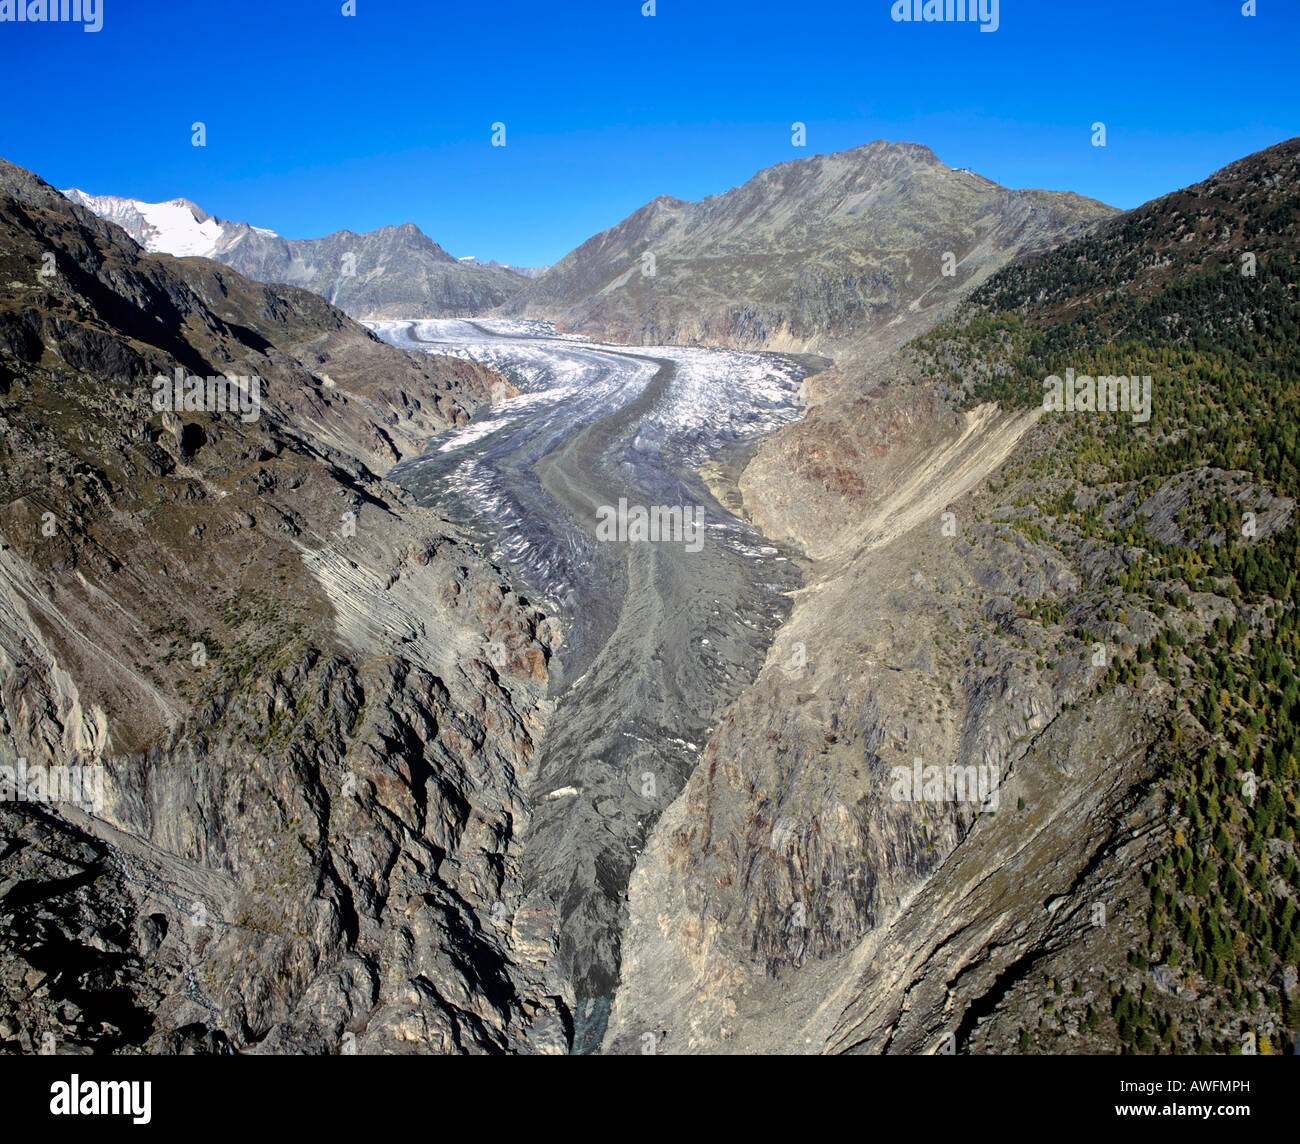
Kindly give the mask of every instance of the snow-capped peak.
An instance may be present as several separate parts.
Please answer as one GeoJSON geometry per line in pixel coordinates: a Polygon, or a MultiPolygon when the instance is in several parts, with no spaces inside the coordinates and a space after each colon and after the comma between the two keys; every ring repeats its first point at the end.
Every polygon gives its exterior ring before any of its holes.
{"type": "MultiPolygon", "coordinates": [[[[182,256],[214,257],[224,238],[233,230],[243,230],[245,224],[225,222],[210,215],[191,201],[181,198],[159,203],[151,203],[110,195],[91,195],[75,188],[61,192],[70,200],[119,225],[147,251],[182,256]]],[[[265,235],[274,236],[275,232],[261,228],[252,228],[265,235]]]]}

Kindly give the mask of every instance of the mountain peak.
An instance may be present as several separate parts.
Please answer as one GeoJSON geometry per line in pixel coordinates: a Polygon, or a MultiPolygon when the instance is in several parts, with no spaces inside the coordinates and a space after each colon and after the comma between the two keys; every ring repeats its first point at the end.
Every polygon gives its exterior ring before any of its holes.
{"type": "Polygon", "coordinates": [[[904,158],[919,164],[943,164],[931,148],[923,144],[909,141],[892,141],[884,139],[878,139],[845,150],[841,152],[832,153],[832,157],[839,155],[878,159],[884,157],[893,157],[904,158]]]}
{"type": "Polygon", "coordinates": [[[180,198],[154,203],[111,195],[96,195],[72,188],[61,192],[66,199],[122,227],[141,247],[150,252],[186,256],[212,257],[232,229],[246,229],[246,224],[226,222],[213,216],[188,199],[180,198]]]}
{"type": "Polygon", "coordinates": [[[759,171],[741,185],[690,203],[662,194],[567,255],[522,300],[526,312],[559,320],[586,333],[635,340],[703,340],[735,346],[815,347],[829,337],[861,336],[887,326],[899,336],[919,320],[920,304],[944,305],[1009,261],[1075,235],[1114,213],[1110,207],[1070,194],[1013,191],[974,173],[953,171],[924,144],[879,139],[839,152],[801,156],[759,171]],[[955,277],[941,274],[940,255],[951,250],[963,269],[955,277]],[[656,274],[635,273],[647,251],[656,255],[656,274]]]}

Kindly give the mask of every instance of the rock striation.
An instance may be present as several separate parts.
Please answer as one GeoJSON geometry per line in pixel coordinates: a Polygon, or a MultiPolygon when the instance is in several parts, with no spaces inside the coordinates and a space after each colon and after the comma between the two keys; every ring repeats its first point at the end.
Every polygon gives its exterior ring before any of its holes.
{"type": "Polygon", "coordinates": [[[557,937],[553,912],[524,893],[517,864],[529,812],[522,790],[549,712],[544,687],[558,628],[442,518],[417,506],[383,475],[434,431],[465,422],[501,378],[481,365],[397,351],[306,290],[259,285],[212,261],[146,254],[119,229],[7,163],[0,178],[0,766],[98,768],[104,781],[96,803],[0,801],[0,1051],[121,1052],[566,1052],[572,1033],[570,988],[549,968],[557,937]],[[184,375],[257,377],[261,401],[254,418],[223,410],[154,408],[152,378],[184,375]]]}

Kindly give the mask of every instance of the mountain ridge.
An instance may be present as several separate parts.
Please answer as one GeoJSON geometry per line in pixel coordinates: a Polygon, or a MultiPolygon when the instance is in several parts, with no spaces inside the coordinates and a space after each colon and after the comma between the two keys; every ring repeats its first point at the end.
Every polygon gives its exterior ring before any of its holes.
{"type": "Polygon", "coordinates": [[[760,170],[743,184],[693,202],[661,194],[581,244],[501,308],[501,312],[554,319],[565,329],[633,343],[673,342],[804,351],[843,349],[874,334],[899,344],[932,322],[965,292],[1010,261],[1074,236],[1119,212],[1076,193],[1006,188],[974,173],[949,168],[925,145],[876,140],[845,151],[796,158],[760,170]]]}
{"type": "Polygon", "coordinates": [[[259,282],[281,282],[310,289],[358,319],[466,317],[500,305],[525,284],[528,278],[501,264],[470,263],[454,257],[412,222],[389,224],[363,233],[344,228],[319,238],[288,239],[269,229],[218,218],[184,197],[157,204],[111,195],[92,195],[74,188],[62,193],[71,201],[121,226],[136,242],[149,252],[212,258],[259,282]]]}
{"type": "MultiPolygon", "coordinates": [[[[1299,1001],[1300,889],[1296,811],[1300,670],[1296,430],[1300,417],[1300,140],[1289,140],[1131,211],[1105,215],[1062,194],[1008,190],[905,146],[794,161],[697,204],[660,196],[599,236],[550,285],[572,281],[578,320],[623,322],[629,338],[712,330],[692,305],[718,306],[727,335],[834,348],[806,415],[710,471],[719,488],[806,572],[760,672],[690,751],[690,777],[635,855],[606,1052],[682,1052],[1218,1052],[1288,1043],[1299,1001]],[[1042,378],[1067,371],[1156,375],[1149,423],[1094,410],[1044,412],[1042,378]],[[999,802],[895,795],[896,773],[916,761],[992,771],[999,802]],[[819,242],[782,328],[758,292],[812,237],[819,242]],[[967,273],[937,284],[934,243],[957,236],[967,273]],[[627,291],[643,254],[657,252],[661,292],[627,291]],[[674,249],[713,264],[704,278],[674,275],[674,249]],[[673,313],[673,282],[699,288],[673,313]],[[865,219],[879,246],[853,245],[865,219]]],[[[0,804],[5,916],[0,994],[19,1020],[0,1029],[3,1052],[48,1027],[80,1048],[333,1052],[349,1033],[367,1051],[562,1051],[574,1042],[573,995],[556,975],[555,898],[520,883],[516,835],[530,832],[525,775],[551,709],[542,692],[562,626],[516,592],[449,523],[416,508],[381,475],[446,424],[465,424],[495,380],[485,368],[396,354],[305,288],[259,285],[208,259],[145,254],[123,231],[19,169],[0,164],[0,473],[0,649],[7,753],[105,760],[115,782],[97,840],[0,804]],[[262,420],[151,413],[144,382],[173,363],[198,372],[258,373],[268,383],[262,420]],[[109,990],[30,987],[62,933],[62,955],[109,990]],[[225,927],[198,935],[177,904],[198,899],[225,927]],[[94,878],[34,902],[25,887],[63,886],[81,868],[94,878]],[[207,676],[186,665],[195,644],[212,651],[207,676]],[[89,936],[111,930],[109,969],[89,936]],[[506,634],[517,656],[483,654],[506,634]]]]}

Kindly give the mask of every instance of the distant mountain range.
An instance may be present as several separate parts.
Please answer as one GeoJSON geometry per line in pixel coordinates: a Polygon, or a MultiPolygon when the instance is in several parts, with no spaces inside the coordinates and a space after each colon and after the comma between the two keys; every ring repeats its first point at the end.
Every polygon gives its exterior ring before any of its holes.
{"type": "Polygon", "coordinates": [[[359,234],[344,230],[316,239],[288,240],[269,230],[216,218],[184,198],[156,204],[69,189],[67,198],[118,224],[148,251],[214,258],[256,281],[289,283],[317,292],[355,318],[461,317],[490,312],[550,318],[566,329],[631,343],[696,343],[791,350],[833,349],[839,356],[872,335],[873,345],[897,345],[932,325],[970,290],[1008,263],[1082,234],[1117,213],[1114,208],[1071,192],[1009,189],[966,169],[950,169],[922,144],[876,141],[847,151],[801,158],[762,170],[741,186],[693,203],[663,194],[579,246],[554,266],[524,268],[451,255],[410,223],[359,234]]]}
{"type": "Polygon", "coordinates": [[[185,198],[157,204],[72,189],[63,192],[68,199],[119,225],[148,252],[212,258],[259,282],[293,284],[321,295],[354,318],[455,317],[483,313],[511,298],[538,269],[519,271],[501,264],[453,257],[410,222],[359,234],[344,229],[316,239],[287,239],[268,229],[217,218],[185,198]]]}

